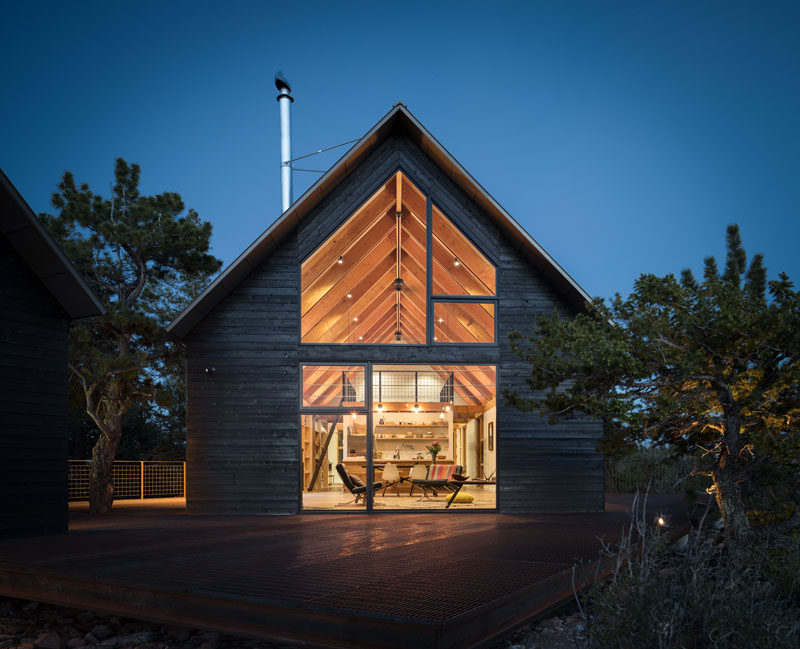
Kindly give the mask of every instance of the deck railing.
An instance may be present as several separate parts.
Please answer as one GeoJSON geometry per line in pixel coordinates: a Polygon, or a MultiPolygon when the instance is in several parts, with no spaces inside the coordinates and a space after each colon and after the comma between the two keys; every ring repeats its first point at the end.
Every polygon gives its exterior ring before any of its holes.
{"type": "MultiPolygon", "coordinates": [[[[177,461],[115,461],[113,467],[114,499],[139,499],[165,497],[181,497],[185,495],[185,462],[177,461]]],[[[91,460],[69,460],[68,500],[87,500],[89,496],[89,485],[91,469],[91,460]]]]}

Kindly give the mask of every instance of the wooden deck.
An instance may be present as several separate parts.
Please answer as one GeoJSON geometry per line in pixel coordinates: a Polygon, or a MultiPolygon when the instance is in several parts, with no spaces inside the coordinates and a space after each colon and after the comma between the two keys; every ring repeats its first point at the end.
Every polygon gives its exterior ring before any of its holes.
{"type": "MultiPolygon", "coordinates": [[[[607,496],[606,513],[551,515],[455,514],[312,514],[278,517],[195,517],[184,514],[180,500],[121,503],[110,516],[96,520],[76,506],[72,509],[69,535],[0,540],[0,594],[189,626],[326,647],[346,647],[444,649],[483,646],[522,623],[562,602],[570,593],[571,568],[578,561],[587,567],[598,558],[599,536],[614,541],[628,520],[629,496],[607,496]]],[[[666,512],[676,527],[687,519],[679,496],[650,496],[650,515],[666,512]]]]}

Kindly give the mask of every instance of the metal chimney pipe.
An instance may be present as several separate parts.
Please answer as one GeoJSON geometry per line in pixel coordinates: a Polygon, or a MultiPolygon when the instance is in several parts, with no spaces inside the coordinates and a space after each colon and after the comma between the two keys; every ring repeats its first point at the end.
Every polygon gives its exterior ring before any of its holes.
{"type": "Polygon", "coordinates": [[[290,94],[291,90],[289,83],[279,70],[275,77],[275,83],[278,93],[277,99],[280,109],[281,151],[281,176],[282,198],[282,212],[286,211],[292,203],[292,185],[291,152],[291,132],[290,105],[294,100],[290,94]]]}

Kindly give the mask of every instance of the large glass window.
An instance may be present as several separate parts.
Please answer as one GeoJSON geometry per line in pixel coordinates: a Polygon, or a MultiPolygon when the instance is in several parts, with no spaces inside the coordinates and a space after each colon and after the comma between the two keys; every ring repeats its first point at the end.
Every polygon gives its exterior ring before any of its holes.
{"type": "Polygon", "coordinates": [[[390,343],[425,344],[426,338],[426,198],[399,172],[386,183],[301,265],[301,340],[305,343],[390,343]]]}
{"type": "MultiPolygon", "coordinates": [[[[364,408],[348,410],[338,406],[339,395],[327,400],[326,412],[312,412],[319,406],[306,406],[301,415],[302,509],[346,510],[371,508],[377,511],[431,509],[437,510],[496,509],[497,408],[496,365],[373,365],[371,375],[371,399],[364,408]],[[367,427],[371,410],[372,431],[367,427]],[[369,484],[374,488],[371,502],[369,484]]],[[[304,366],[304,372],[338,372],[337,380],[323,373],[308,385],[329,386],[326,390],[335,393],[341,384],[342,366],[304,366]]],[[[354,374],[350,380],[357,397],[363,386],[354,374]]]]}
{"type": "Polygon", "coordinates": [[[479,249],[400,171],[385,183],[301,264],[301,339],[302,343],[343,344],[430,344],[434,342],[494,342],[494,326],[487,321],[495,318],[496,268],[479,249]],[[460,307],[446,307],[439,316],[453,321],[451,325],[429,334],[428,319],[432,296],[461,296],[465,303],[460,307]],[[470,322],[477,322],[482,331],[476,329],[470,322]],[[431,288],[428,292],[429,268],[431,288]]]}
{"type": "Polygon", "coordinates": [[[333,414],[301,414],[302,496],[302,509],[331,509],[364,508],[366,504],[366,489],[360,489],[352,483],[353,477],[363,485],[362,478],[366,476],[366,415],[354,413],[333,414]],[[345,458],[351,482],[346,487],[341,473],[345,458]]]}
{"type": "Polygon", "coordinates": [[[433,293],[437,295],[469,295],[488,296],[496,294],[496,277],[495,268],[486,258],[435,205],[432,210],[433,220],[433,293]]]}

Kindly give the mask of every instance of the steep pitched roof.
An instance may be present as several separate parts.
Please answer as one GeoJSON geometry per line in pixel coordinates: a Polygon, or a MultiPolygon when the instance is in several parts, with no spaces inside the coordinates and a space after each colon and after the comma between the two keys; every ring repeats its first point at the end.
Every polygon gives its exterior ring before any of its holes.
{"type": "Polygon", "coordinates": [[[167,328],[173,334],[184,337],[201,320],[280,243],[281,239],[312,211],[321,201],[377,147],[391,135],[397,133],[404,133],[485,213],[496,220],[502,231],[576,308],[585,310],[592,299],[566,272],[480,185],[410,112],[403,103],[398,103],[282,215],[274,222],[186,308],[167,328]]]}
{"type": "Polygon", "coordinates": [[[61,306],[71,319],[75,319],[104,314],[106,310],[98,299],[80,276],[75,268],[42,225],[38,218],[2,170],[0,168],[0,231],[61,306]]]}

